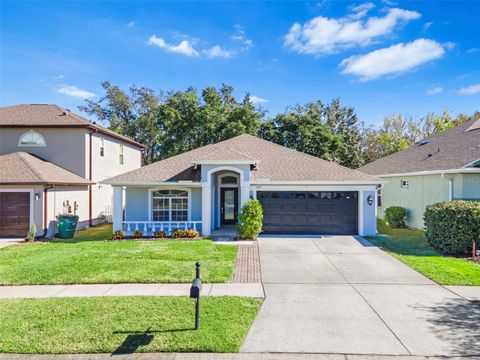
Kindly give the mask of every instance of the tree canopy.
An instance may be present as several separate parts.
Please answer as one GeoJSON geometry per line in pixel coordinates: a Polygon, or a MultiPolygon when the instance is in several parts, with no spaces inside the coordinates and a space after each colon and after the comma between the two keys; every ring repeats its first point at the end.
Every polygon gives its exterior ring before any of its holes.
{"type": "MultiPolygon", "coordinates": [[[[208,87],[199,92],[191,87],[183,91],[174,91],[166,93],[157,93],[151,88],[132,86],[126,91],[106,81],[102,83],[106,95],[97,101],[87,100],[79,109],[105,124],[111,129],[136,141],[146,145],[143,158],[144,164],[152,163],[199,147],[231,138],[244,133],[255,135],[278,144],[352,168],[356,168],[364,164],[403,149],[422,139],[467,121],[471,117],[461,114],[454,117],[447,111],[440,115],[432,113],[420,118],[399,115],[385,116],[380,126],[367,126],[359,121],[353,107],[342,105],[338,98],[326,104],[321,101],[295,105],[271,118],[267,118],[263,109],[253,104],[248,93],[239,101],[233,95],[234,87],[223,84],[220,88],[208,87]]],[[[480,116],[478,112],[473,116],[480,116]]]]}

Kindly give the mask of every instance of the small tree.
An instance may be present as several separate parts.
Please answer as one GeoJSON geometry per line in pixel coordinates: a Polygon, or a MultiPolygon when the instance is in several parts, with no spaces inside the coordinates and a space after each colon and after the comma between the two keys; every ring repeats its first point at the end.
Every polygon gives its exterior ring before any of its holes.
{"type": "Polygon", "coordinates": [[[36,237],[36,226],[34,222],[32,222],[32,223],[29,230],[27,234],[27,241],[34,241],[36,237]]]}
{"type": "Polygon", "coordinates": [[[250,199],[243,206],[238,216],[238,223],[236,229],[242,239],[252,239],[257,237],[262,232],[263,216],[263,210],[261,204],[258,200],[250,199]]]}

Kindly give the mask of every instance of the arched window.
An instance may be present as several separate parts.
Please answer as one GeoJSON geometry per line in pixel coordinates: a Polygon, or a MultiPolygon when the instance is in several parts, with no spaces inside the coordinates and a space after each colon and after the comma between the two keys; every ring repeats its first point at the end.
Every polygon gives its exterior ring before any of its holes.
{"type": "Polygon", "coordinates": [[[188,192],[183,190],[161,190],[152,192],[152,221],[188,221],[188,192]]]}
{"type": "Polygon", "coordinates": [[[223,184],[232,185],[237,184],[237,177],[235,176],[225,176],[221,178],[221,183],[223,184]]]}
{"type": "Polygon", "coordinates": [[[18,144],[18,146],[46,146],[46,143],[44,137],[39,133],[35,131],[31,130],[30,130],[26,132],[20,137],[18,144]]]}

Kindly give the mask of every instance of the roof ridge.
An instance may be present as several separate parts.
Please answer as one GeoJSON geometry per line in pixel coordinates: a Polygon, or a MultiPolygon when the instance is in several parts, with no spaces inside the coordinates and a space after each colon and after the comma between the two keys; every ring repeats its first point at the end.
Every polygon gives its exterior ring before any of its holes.
{"type": "Polygon", "coordinates": [[[46,181],[29,163],[25,158],[23,155],[24,154],[26,154],[31,155],[25,152],[18,152],[16,153],[15,153],[26,165],[40,180],[45,181],[46,181]]]}

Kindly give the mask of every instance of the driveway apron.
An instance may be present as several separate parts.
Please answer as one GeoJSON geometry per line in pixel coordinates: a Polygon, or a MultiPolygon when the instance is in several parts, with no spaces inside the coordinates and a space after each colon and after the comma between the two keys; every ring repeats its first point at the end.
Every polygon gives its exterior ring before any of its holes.
{"type": "Polygon", "coordinates": [[[449,290],[433,282],[360,237],[348,236],[280,237],[263,237],[259,239],[261,267],[266,298],[259,313],[242,346],[241,352],[303,353],[320,353],[442,356],[479,355],[480,329],[480,307],[460,297],[449,290]]]}

